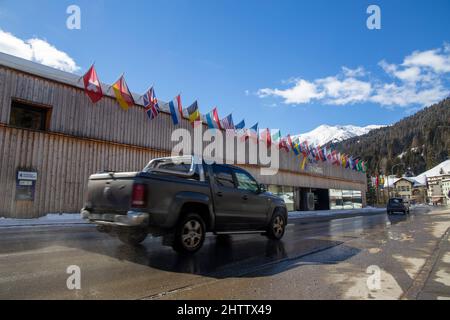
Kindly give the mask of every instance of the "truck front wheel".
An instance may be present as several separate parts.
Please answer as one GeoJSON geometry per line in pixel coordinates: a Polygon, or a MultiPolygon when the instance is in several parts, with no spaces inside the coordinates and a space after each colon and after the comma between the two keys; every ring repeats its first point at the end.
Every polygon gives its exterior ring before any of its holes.
{"type": "Polygon", "coordinates": [[[120,240],[124,243],[128,245],[135,246],[139,245],[140,243],[144,241],[148,234],[146,230],[142,228],[120,228],[124,230],[118,230],[118,236],[120,240]]]}
{"type": "Polygon", "coordinates": [[[174,250],[180,253],[187,253],[192,254],[199,250],[202,246],[205,239],[206,233],[206,229],[205,224],[201,216],[195,213],[189,213],[181,218],[177,226],[175,231],[175,235],[173,245],[174,250]]]}

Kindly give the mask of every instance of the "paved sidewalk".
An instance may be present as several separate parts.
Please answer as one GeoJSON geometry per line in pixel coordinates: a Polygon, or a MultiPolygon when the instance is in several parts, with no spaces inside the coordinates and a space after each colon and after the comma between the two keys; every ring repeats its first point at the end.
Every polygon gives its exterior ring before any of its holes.
{"type": "Polygon", "coordinates": [[[436,259],[433,263],[430,274],[428,275],[420,293],[417,298],[419,299],[432,300],[450,300],[450,229],[448,229],[446,233],[439,243],[438,250],[436,254],[436,259]]]}

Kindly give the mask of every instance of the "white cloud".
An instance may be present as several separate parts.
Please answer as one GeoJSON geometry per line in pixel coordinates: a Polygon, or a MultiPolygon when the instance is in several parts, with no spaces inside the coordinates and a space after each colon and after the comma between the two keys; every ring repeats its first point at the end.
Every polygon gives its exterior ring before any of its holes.
{"type": "Polygon", "coordinates": [[[402,81],[413,83],[423,80],[429,79],[429,73],[423,73],[422,69],[416,66],[409,67],[403,68],[396,65],[387,63],[384,59],[378,64],[387,74],[402,81]]]}
{"type": "Polygon", "coordinates": [[[292,87],[285,89],[272,89],[268,88],[259,90],[258,95],[262,98],[271,96],[283,98],[285,104],[302,104],[317,101],[331,105],[344,105],[368,102],[376,103],[385,106],[392,106],[408,107],[414,105],[426,106],[437,102],[450,95],[450,84],[448,76],[450,72],[450,44],[445,43],[443,48],[424,51],[416,51],[405,57],[401,64],[393,64],[382,60],[378,64],[383,71],[381,75],[387,76],[391,81],[381,80],[386,77],[375,78],[375,77],[368,78],[368,72],[362,67],[352,69],[344,66],[338,75],[321,78],[310,81],[305,79],[297,79],[294,84],[290,81],[283,83],[292,87]]]}
{"type": "Polygon", "coordinates": [[[284,103],[289,104],[300,104],[309,103],[315,100],[323,100],[328,104],[334,104],[339,105],[350,104],[362,101],[368,98],[372,90],[370,83],[353,78],[328,77],[323,79],[318,79],[313,82],[309,82],[303,79],[297,79],[293,87],[284,90],[267,88],[261,89],[257,92],[257,95],[262,98],[272,96],[284,98],[284,103]]]}
{"type": "Polygon", "coordinates": [[[435,87],[425,88],[417,88],[414,86],[404,85],[400,86],[392,83],[388,84],[385,84],[377,89],[375,94],[371,96],[369,100],[384,106],[397,106],[404,107],[412,105],[416,105],[427,106],[443,99],[448,96],[449,91],[439,84],[435,87]]]}
{"type": "Polygon", "coordinates": [[[61,70],[73,72],[79,69],[75,62],[69,55],[64,52],[60,51],[50,44],[43,40],[39,39],[32,39],[28,41],[32,49],[33,53],[33,60],[39,63],[56,68],[61,70]]]}
{"type": "Polygon", "coordinates": [[[367,73],[363,67],[361,67],[361,66],[355,69],[353,69],[343,66],[342,69],[343,74],[347,77],[361,77],[366,75],[367,73]]]}
{"type": "Polygon", "coordinates": [[[24,59],[31,60],[33,56],[32,50],[29,44],[26,43],[22,40],[16,37],[9,33],[5,32],[0,29],[0,51],[5,53],[19,57],[24,59]]]}
{"type": "Polygon", "coordinates": [[[450,56],[448,53],[447,43],[444,49],[437,49],[420,52],[421,51],[416,51],[411,55],[406,57],[403,64],[405,66],[414,66],[424,68],[431,68],[434,72],[441,73],[445,73],[450,72],[450,56]]]}
{"type": "Polygon", "coordinates": [[[415,82],[419,81],[424,78],[421,72],[421,69],[417,67],[410,67],[395,72],[395,76],[401,80],[408,82],[415,82]]]}
{"type": "Polygon", "coordinates": [[[72,58],[66,53],[59,50],[44,40],[36,38],[25,40],[18,38],[11,34],[0,29],[0,51],[12,55],[46,65],[58,69],[69,72],[75,72],[80,69],[72,58]]]}
{"type": "Polygon", "coordinates": [[[351,104],[367,100],[372,90],[370,83],[358,80],[354,78],[345,78],[341,80],[336,77],[326,77],[328,78],[316,80],[316,82],[321,85],[324,93],[327,98],[327,104],[333,104],[340,105],[351,104]]]}
{"type": "Polygon", "coordinates": [[[394,64],[390,64],[384,60],[382,60],[377,64],[388,74],[392,74],[397,71],[397,66],[394,64]]]}
{"type": "Polygon", "coordinates": [[[313,99],[317,99],[321,98],[323,94],[318,92],[315,84],[309,82],[302,79],[298,79],[293,87],[285,90],[273,89],[266,88],[264,89],[260,89],[256,94],[261,97],[273,96],[277,96],[281,97],[285,99],[285,103],[290,104],[296,104],[309,103],[313,99]]]}

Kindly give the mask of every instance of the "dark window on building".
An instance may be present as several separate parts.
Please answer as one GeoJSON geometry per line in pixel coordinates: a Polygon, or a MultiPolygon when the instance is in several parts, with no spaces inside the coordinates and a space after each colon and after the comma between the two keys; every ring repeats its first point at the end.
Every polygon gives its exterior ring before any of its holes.
{"type": "Polygon", "coordinates": [[[231,169],[228,167],[223,166],[219,165],[213,165],[213,170],[216,182],[219,185],[225,187],[235,188],[235,186],[231,169]]]}
{"type": "Polygon", "coordinates": [[[36,130],[47,130],[50,117],[51,108],[47,107],[39,106],[20,101],[13,100],[11,104],[10,122],[8,123],[12,126],[36,130]]]}

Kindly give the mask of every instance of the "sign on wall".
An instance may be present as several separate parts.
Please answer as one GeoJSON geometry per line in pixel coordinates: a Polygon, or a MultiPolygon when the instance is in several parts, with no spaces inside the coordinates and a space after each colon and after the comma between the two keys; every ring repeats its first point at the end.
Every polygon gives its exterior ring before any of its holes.
{"type": "Polygon", "coordinates": [[[18,170],[16,177],[16,188],[15,199],[17,200],[34,201],[35,189],[37,178],[37,172],[35,171],[18,170]]]}

